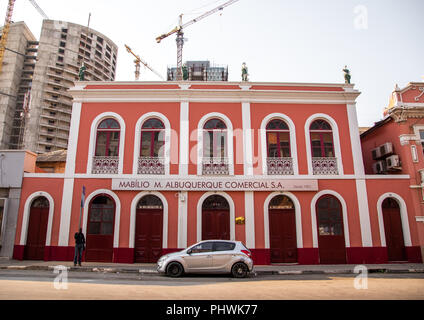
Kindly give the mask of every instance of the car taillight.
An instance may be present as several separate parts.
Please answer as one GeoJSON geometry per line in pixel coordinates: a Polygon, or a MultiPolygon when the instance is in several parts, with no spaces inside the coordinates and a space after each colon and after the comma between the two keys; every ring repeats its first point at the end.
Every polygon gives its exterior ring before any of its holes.
{"type": "Polygon", "coordinates": [[[241,252],[245,254],[250,258],[251,258],[251,252],[248,250],[241,250],[241,252]]]}

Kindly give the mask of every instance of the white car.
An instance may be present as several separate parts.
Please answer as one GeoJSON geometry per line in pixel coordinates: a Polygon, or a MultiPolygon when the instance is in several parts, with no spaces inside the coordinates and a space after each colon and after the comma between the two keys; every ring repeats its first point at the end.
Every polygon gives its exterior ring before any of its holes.
{"type": "Polygon", "coordinates": [[[164,273],[172,277],[178,277],[185,273],[230,273],[237,278],[245,278],[253,269],[253,262],[250,250],[245,247],[242,242],[238,241],[216,240],[204,240],[184,250],[162,256],[158,261],[157,266],[158,273],[164,273]]]}

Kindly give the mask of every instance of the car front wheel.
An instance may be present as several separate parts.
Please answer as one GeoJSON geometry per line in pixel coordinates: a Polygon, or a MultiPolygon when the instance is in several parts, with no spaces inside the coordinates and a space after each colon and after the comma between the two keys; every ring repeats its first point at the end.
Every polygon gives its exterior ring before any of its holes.
{"type": "Polygon", "coordinates": [[[167,266],[167,270],[166,274],[171,277],[180,277],[183,273],[183,268],[181,264],[177,262],[172,262],[167,266]]]}
{"type": "Polygon", "coordinates": [[[245,263],[239,262],[234,264],[231,271],[234,278],[243,278],[247,277],[248,273],[248,268],[245,263]]]}

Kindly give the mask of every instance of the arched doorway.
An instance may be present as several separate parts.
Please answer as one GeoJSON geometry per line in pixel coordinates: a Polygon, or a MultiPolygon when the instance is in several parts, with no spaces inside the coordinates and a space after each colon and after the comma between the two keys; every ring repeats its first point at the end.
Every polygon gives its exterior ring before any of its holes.
{"type": "Polygon", "coordinates": [[[230,207],[228,201],[223,197],[219,195],[212,195],[205,199],[202,205],[202,240],[230,240],[230,207]]]}
{"type": "Polygon", "coordinates": [[[135,263],[156,263],[162,254],[163,228],[163,203],[157,196],[151,195],[145,195],[138,203],[136,209],[136,224],[134,249],[135,253],[135,263]]]}
{"type": "Polygon", "coordinates": [[[271,263],[293,263],[297,262],[297,246],[296,231],[295,208],[293,203],[289,197],[282,195],[275,196],[270,202],[268,207],[269,217],[269,225],[270,247],[271,263]]]}
{"type": "Polygon", "coordinates": [[[30,214],[28,228],[27,239],[25,248],[24,253],[24,260],[44,260],[44,252],[46,240],[49,211],[50,205],[48,199],[44,197],[37,197],[32,203],[30,209],[30,214]]]}
{"type": "Polygon", "coordinates": [[[407,260],[406,256],[403,231],[399,205],[397,201],[393,198],[386,198],[382,204],[382,208],[384,225],[386,242],[387,249],[388,255],[388,261],[403,261],[407,260]]]}
{"type": "Polygon", "coordinates": [[[323,264],[342,264],[346,263],[346,249],[344,231],[342,208],[340,201],[335,197],[331,195],[324,195],[318,200],[316,205],[318,234],[319,255],[320,263],[323,264]]]}
{"type": "Polygon", "coordinates": [[[108,196],[103,194],[97,196],[90,202],[89,207],[88,226],[86,244],[86,261],[105,262],[112,262],[113,256],[113,239],[114,235],[115,213],[116,205],[113,199],[108,196]]]}

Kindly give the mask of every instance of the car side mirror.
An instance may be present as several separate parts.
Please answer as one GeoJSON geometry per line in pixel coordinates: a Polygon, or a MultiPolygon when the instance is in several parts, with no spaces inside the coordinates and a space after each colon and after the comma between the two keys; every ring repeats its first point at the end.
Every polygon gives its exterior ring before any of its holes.
{"type": "Polygon", "coordinates": [[[190,255],[191,255],[192,251],[190,248],[189,251],[188,249],[186,253],[190,255]]]}

